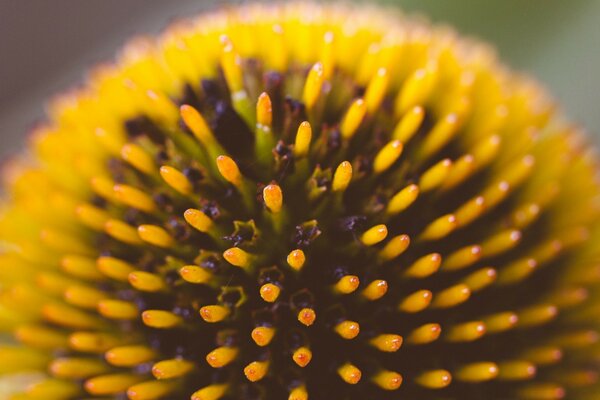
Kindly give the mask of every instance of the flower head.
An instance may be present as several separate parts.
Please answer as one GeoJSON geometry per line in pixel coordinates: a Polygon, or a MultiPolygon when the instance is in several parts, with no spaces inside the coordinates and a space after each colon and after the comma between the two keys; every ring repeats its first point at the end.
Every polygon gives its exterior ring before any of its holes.
{"type": "Polygon", "coordinates": [[[0,373],[40,370],[49,376],[14,399],[108,398],[221,400],[230,399],[538,399],[581,398],[597,392],[599,283],[597,158],[580,132],[561,115],[547,95],[534,83],[504,68],[486,46],[394,13],[363,7],[293,3],[282,5],[250,5],[205,15],[173,26],[156,39],[139,38],[127,45],[116,62],[95,68],[85,85],[53,101],[48,122],[33,134],[29,153],[12,161],[5,170],[6,198],[1,216],[0,327],[13,334],[17,344],[0,347],[0,373]]]}

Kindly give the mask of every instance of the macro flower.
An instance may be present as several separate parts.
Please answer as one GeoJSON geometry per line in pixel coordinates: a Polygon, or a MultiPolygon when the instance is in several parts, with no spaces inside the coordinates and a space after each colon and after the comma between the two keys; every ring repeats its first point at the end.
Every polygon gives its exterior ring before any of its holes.
{"type": "Polygon", "coordinates": [[[6,163],[0,221],[0,328],[14,337],[14,342],[0,345],[0,375],[37,370],[47,376],[9,398],[14,400],[113,399],[271,400],[446,399],[596,399],[600,393],[598,328],[600,271],[598,241],[600,206],[597,155],[585,136],[535,82],[504,67],[486,45],[398,13],[365,6],[292,3],[280,5],[246,5],[175,23],[156,39],[140,37],[127,44],[115,62],[96,66],[84,85],[56,98],[50,105],[48,121],[34,131],[27,151],[6,163]]]}

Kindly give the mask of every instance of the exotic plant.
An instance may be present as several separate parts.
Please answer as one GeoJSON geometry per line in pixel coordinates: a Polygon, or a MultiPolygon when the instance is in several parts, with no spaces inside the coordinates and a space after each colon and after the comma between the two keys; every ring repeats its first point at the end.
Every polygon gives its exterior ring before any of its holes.
{"type": "Polygon", "coordinates": [[[48,375],[12,399],[126,398],[138,399],[525,399],[597,399],[598,333],[600,267],[596,245],[599,209],[596,157],[581,133],[556,110],[551,100],[537,85],[501,66],[486,46],[388,11],[362,7],[289,3],[285,5],[251,5],[213,13],[173,25],[156,40],[141,37],[128,44],[116,62],[96,67],[85,84],[51,103],[49,121],[34,131],[28,151],[5,166],[5,198],[0,228],[2,241],[0,322],[16,341],[0,347],[1,373],[40,370],[48,375]]]}

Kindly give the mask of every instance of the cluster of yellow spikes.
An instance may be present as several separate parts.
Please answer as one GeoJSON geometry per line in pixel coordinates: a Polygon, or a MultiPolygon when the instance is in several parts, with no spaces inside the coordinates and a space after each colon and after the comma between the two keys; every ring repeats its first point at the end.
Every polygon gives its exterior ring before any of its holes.
{"type": "Polygon", "coordinates": [[[104,398],[126,393],[130,400],[174,399],[215,400],[240,397],[247,387],[259,387],[248,398],[318,399],[332,389],[351,400],[372,392],[378,399],[403,389],[409,398],[436,398],[440,390],[450,390],[446,398],[477,398],[476,382],[503,396],[529,400],[592,399],[599,394],[596,372],[600,358],[596,317],[600,305],[593,290],[600,287],[597,240],[600,210],[596,155],[586,149],[583,134],[562,119],[537,85],[499,66],[489,48],[403,17],[368,8],[351,11],[347,6],[292,3],[280,6],[259,5],[215,13],[173,25],[157,40],[138,38],[126,46],[116,63],[98,66],[83,87],[57,98],[49,108],[50,122],[32,133],[30,154],[18,156],[5,168],[6,201],[2,203],[0,224],[0,329],[12,335],[14,343],[0,346],[0,375],[41,370],[47,377],[10,396],[10,400],[104,398]],[[224,140],[220,127],[238,119],[252,133],[252,149],[240,149],[224,140]],[[235,115],[219,123],[220,111],[202,109],[214,94],[198,82],[216,82],[235,115]],[[301,104],[298,118],[257,70],[279,74],[283,93],[301,104]],[[187,339],[167,336],[169,332],[211,333],[197,352],[187,339]],[[182,340],[183,355],[163,350],[172,341],[182,340]],[[255,236],[231,244],[232,236],[248,228],[255,236]],[[487,339],[507,354],[476,346],[487,339]],[[150,307],[151,299],[164,298],[170,302],[150,307]],[[254,316],[265,307],[275,318],[254,316]],[[328,345],[350,350],[327,354],[328,345]],[[334,274],[321,276],[330,263],[334,274]],[[293,371],[293,379],[288,379],[280,370],[293,371]],[[503,336],[521,341],[513,346],[503,336]]]}

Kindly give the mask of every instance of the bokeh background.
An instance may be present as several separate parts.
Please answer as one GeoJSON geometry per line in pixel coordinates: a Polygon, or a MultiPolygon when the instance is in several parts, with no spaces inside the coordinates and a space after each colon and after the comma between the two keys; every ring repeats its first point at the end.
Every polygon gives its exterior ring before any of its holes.
{"type": "MultiPolygon", "coordinates": [[[[100,61],[109,59],[128,37],[142,33],[157,33],[173,20],[209,8],[224,6],[236,3],[232,1],[182,0],[175,1],[152,0],[0,0],[0,159],[4,159],[19,148],[32,126],[43,118],[44,103],[51,95],[80,82],[89,67],[100,61]]],[[[559,100],[572,118],[600,138],[600,0],[381,0],[382,3],[397,5],[408,12],[422,14],[434,21],[454,25],[462,33],[478,37],[495,44],[502,59],[514,68],[537,76],[559,100]]]]}

